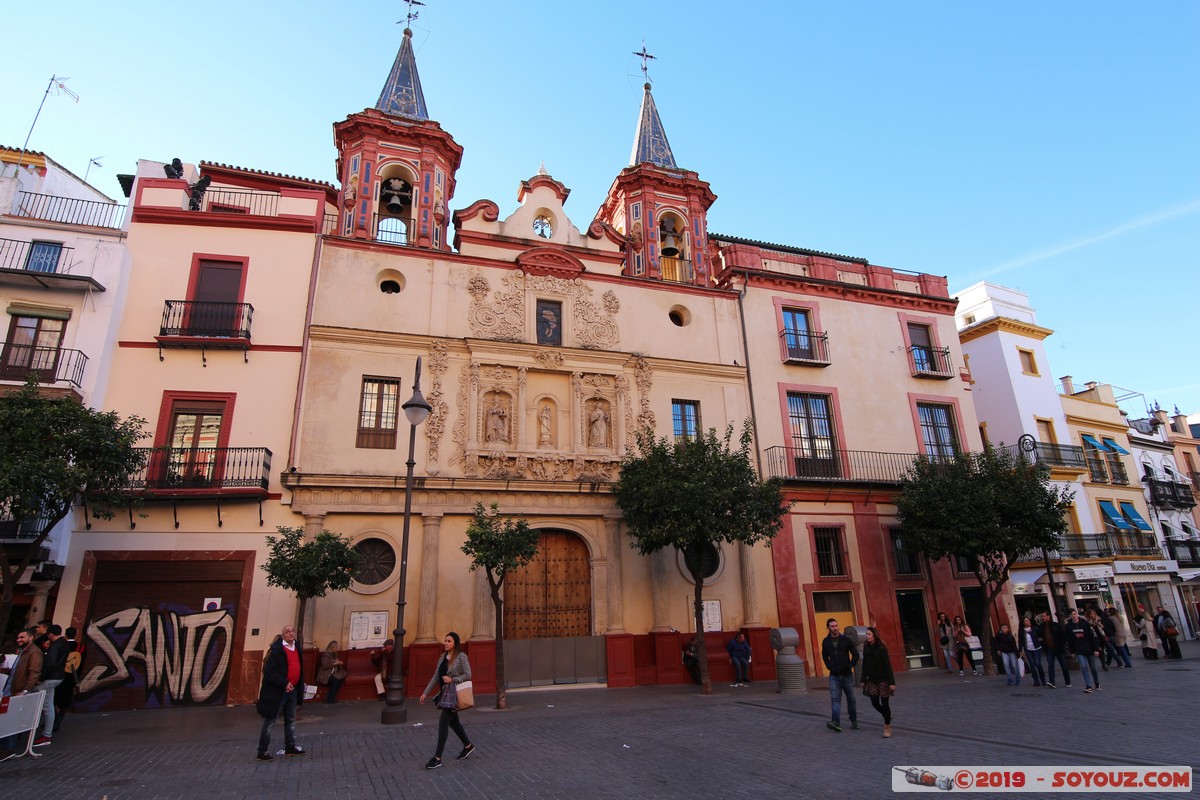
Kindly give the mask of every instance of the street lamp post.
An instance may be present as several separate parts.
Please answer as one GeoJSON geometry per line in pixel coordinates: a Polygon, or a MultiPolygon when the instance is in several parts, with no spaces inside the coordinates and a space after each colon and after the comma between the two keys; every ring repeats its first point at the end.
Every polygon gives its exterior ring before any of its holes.
{"type": "Polygon", "coordinates": [[[405,703],[404,680],[401,665],[405,634],[404,621],[406,600],[407,562],[409,546],[415,449],[416,428],[428,418],[433,409],[420,392],[420,380],[422,360],[418,355],[416,362],[413,395],[401,406],[410,425],[410,434],[405,487],[405,498],[396,624],[394,632],[395,647],[392,657],[392,667],[389,674],[385,699],[386,704],[381,715],[381,723],[386,725],[406,723],[407,713],[405,703]]]}

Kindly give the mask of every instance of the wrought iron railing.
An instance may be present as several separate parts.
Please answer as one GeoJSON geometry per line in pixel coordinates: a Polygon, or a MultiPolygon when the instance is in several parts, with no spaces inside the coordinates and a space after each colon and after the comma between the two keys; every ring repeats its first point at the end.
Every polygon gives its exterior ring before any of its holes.
{"type": "Polygon", "coordinates": [[[7,514],[0,517],[0,541],[31,541],[37,538],[45,528],[49,520],[49,517],[33,517],[15,520],[7,514]]]}
{"type": "Polygon", "coordinates": [[[1171,559],[1177,561],[1180,566],[1189,567],[1195,567],[1200,566],[1200,541],[1190,540],[1191,541],[1167,540],[1166,545],[1171,559]]]}
{"type": "Polygon", "coordinates": [[[276,193],[234,188],[210,188],[203,193],[201,209],[205,212],[278,217],[279,194],[276,193]]]}
{"type": "Polygon", "coordinates": [[[1163,551],[1156,538],[1152,533],[1121,533],[1117,534],[1110,534],[1110,540],[1117,556],[1140,556],[1161,559],[1165,557],[1163,551]]]}
{"type": "Polygon", "coordinates": [[[1099,452],[1091,449],[1085,449],[1085,458],[1089,474],[1089,478],[1091,482],[1100,483],[1109,483],[1109,475],[1105,460],[1099,452]]]}
{"type": "Polygon", "coordinates": [[[18,193],[17,216],[39,219],[67,224],[114,228],[120,228],[125,207],[118,204],[47,195],[22,191],[18,193]]]}
{"type": "Polygon", "coordinates": [[[1108,462],[1110,474],[1110,483],[1117,485],[1128,485],[1130,481],[1127,471],[1124,465],[1120,460],[1118,456],[1113,455],[1108,458],[1108,462]]]}
{"type": "Polygon", "coordinates": [[[415,220],[376,214],[374,218],[375,240],[381,243],[399,246],[415,246],[416,242],[415,229],[415,220]]]}
{"type": "Polygon", "coordinates": [[[269,489],[272,452],[264,447],[178,448],[161,447],[157,448],[137,448],[147,454],[146,467],[130,476],[127,489],[162,493],[177,491],[195,495],[205,495],[233,489],[269,489]]]}
{"type": "Polygon", "coordinates": [[[1082,447],[1074,445],[1064,445],[1052,443],[1037,442],[1032,454],[1035,460],[1053,467],[1076,468],[1082,470],[1086,468],[1086,464],[1082,447]]]}
{"type": "Polygon", "coordinates": [[[660,260],[660,269],[662,280],[677,283],[694,284],[694,273],[692,261],[686,259],[663,256],[660,260]]]}
{"type": "Polygon", "coordinates": [[[174,300],[166,300],[159,336],[184,336],[229,338],[250,340],[253,309],[251,304],[243,303],[174,300]]]}
{"type": "Polygon", "coordinates": [[[322,234],[327,235],[333,235],[337,234],[338,214],[334,213],[325,213],[323,219],[322,234]]]}
{"type": "Polygon", "coordinates": [[[767,469],[769,476],[790,480],[807,480],[898,484],[904,474],[910,470],[918,454],[847,450],[819,450],[811,451],[795,447],[775,446],[766,449],[767,469]]]}
{"type": "Polygon", "coordinates": [[[925,377],[943,379],[953,378],[953,371],[948,347],[933,347],[921,345],[913,345],[908,348],[910,366],[914,377],[925,377]]]}
{"type": "Polygon", "coordinates": [[[1152,504],[1160,508],[1193,508],[1196,504],[1194,494],[1191,486],[1185,483],[1153,479],[1148,479],[1152,504]]]}
{"type": "Polygon", "coordinates": [[[45,273],[60,272],[63,265],[68,263],[73,249],[56,242],[33,242],[0,238],[0,268],[45,273]]]}
{"type": "Polygon", "coordinates": [[[1109,536],[1105,534],[1074,534],[1061,536],[1058,554],[1062,559],[1108,558],[1115,555],[1115,549],[1109,536]]]}
{"type": "Polygon", "coordinates": [[[64,348],[52,348],[13,344],[5,344],[0,361],[0,380],[13,381],[24,381],[31,374],[36,374],[38,384],[49,384],[63,381],[80,388],[88,360],[88,356],[79,350],[64,348]]]}
{"type": "Polygon", "coordinates": [[[784,341],[788,362],[824,365],[830,365],[830,361],[828,349],[828,332],[814,332],[785,328],[780,334],[784,341]]]}

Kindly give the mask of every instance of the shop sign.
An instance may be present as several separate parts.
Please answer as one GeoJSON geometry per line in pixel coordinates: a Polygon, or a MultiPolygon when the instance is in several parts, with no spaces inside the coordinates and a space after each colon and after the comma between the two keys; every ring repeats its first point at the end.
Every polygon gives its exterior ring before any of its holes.
{"type": "Polygon", "coordinates": [[[1115,566],[1118,573],[1123,574],[1169,573],[1177,571],[1177,562],[1170,560],[1141,560],[1139,561],[1118,561],[1115,566]]]}
{"type": "Polygon", "coordinates": [[[1078,585],[1080,592],[1098,592],[1107,587],[1107,582],[1080,582],[1078,585]]]}
{"type": "Polygon", "coordinates": [[[1112,577],[1114,573],[1112,567],[1107,565],[1096,567],[1080,567],[1072,568],[1077,580],[1091,580],[1112,577]]]}

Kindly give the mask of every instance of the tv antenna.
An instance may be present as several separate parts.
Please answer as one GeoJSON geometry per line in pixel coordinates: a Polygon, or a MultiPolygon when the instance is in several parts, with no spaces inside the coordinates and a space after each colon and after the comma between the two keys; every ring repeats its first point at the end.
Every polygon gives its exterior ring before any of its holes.
{"type": "Polygon", "coordinates": [[[65,81],[70,80],[68,77],[52,76],[48,83],[21,151],[16,167],[18,171],[28,148],[28,144],[39,117],[47,96],[53,92],[57,96],[65,94],[71,98],[75,103],[79,102],[80,96],[65,85],[65,81]]]}
{"type": "Polygon", "coordinates": [[[89,159],[88,167],[85,171],[83,182],[87,184],[88,175],[92,166],[96,166],[98,168],[102,168],[102,164],[99,160],[105,156],[96,156],[89,159]]]}

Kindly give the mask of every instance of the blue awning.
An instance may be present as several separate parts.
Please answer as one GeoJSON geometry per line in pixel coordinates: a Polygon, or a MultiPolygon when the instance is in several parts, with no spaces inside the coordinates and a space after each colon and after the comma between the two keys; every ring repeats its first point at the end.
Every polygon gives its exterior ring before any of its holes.
{"type": "Polygon", "coordinates": [[[1134,527],[1129,523],[1111,501],[1101,500],[1099,504],[1104,514],[1110,523],[1119,530],[1129,531],[1133,531],[1134,527]]]}
{"type": "Polygon", "coordinates": [[[1129,455],[1129,452],[1115,442],[1115,440],[1109,437],[1104,437],[1103,440],[1104,444],[1111,450],[1119,454],[1125,455],[1129,455]]]}
{"type": "Polygon", "coordinates": [[[1099,450],[1104,451],[1108,450],[1107,446],[1092,436],[1085,434],[1081,436],[1084,442],[1099,450]]]}
{"type": "Polygon", "coordinates": [[[1120,501],[1120,508],[1123,514],[1126,518],[1134,523],[1138,529],[1149,532],[1153,530],[1151,527],[1138,512],[1131,502],[1125,501],[1120,501]]]}

